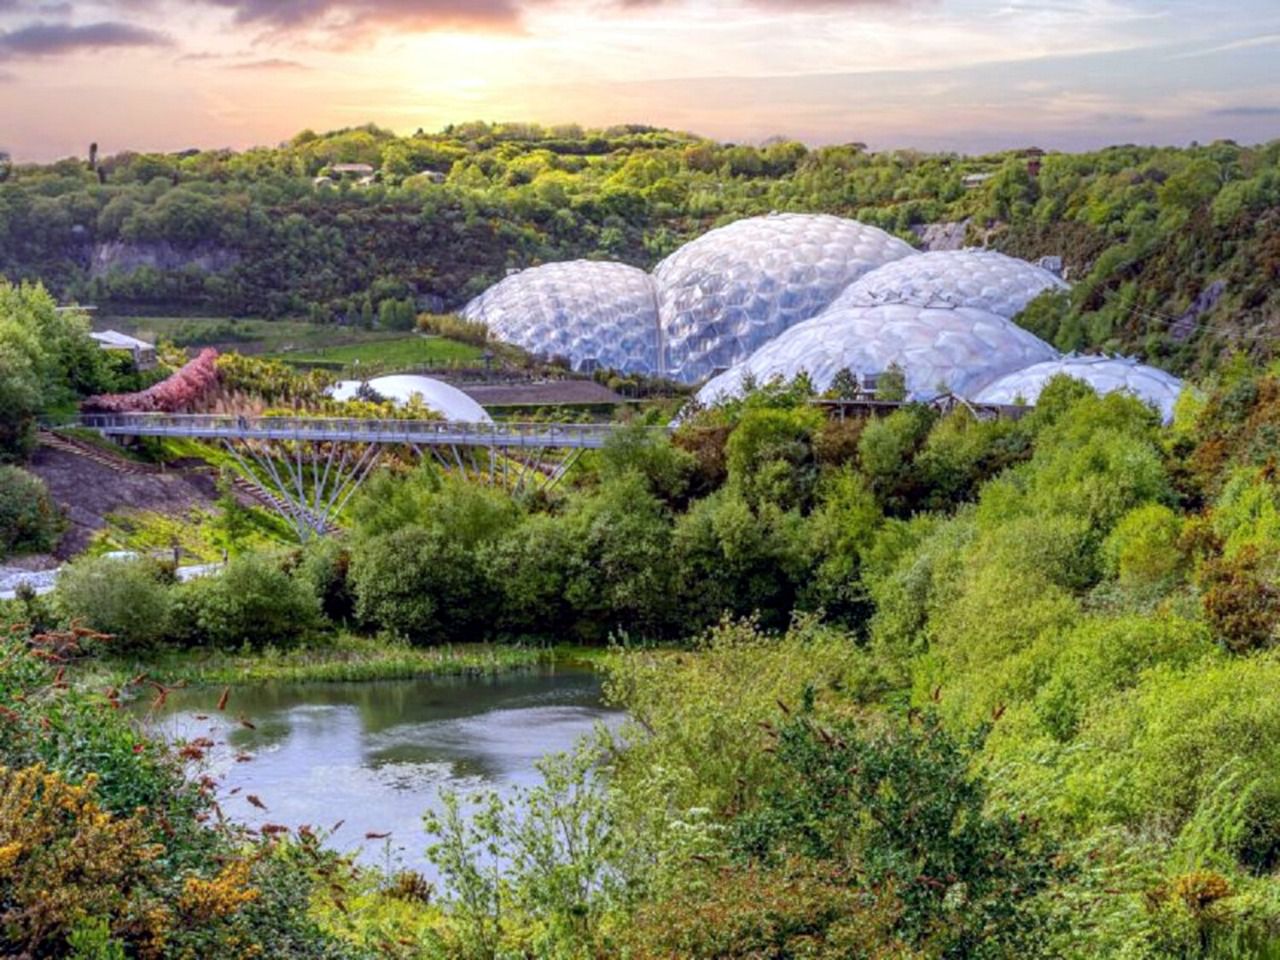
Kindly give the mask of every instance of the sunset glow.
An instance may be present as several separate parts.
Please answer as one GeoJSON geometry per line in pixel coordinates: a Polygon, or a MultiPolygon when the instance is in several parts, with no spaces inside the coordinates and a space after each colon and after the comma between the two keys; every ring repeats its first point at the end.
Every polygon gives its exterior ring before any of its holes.
{"type": "Polygon", "coordinates": [[[817,143],[859,140],[875,145],[977,150],[1036,140],[1046,146],[1083,147],[1115,142],[1175,143],[1221,136],[1256,142],[1280,133],[1280,83],[1272,70],[1280,42],[1280,8],[1268,0],[1250,0],[1225,8],[1200,0],[1065,0],[1059,3],[977,0],[782,3],[777,0],[363,0],[359,2],[234,0],[103,0],[54,5],[40,0],[0,0],[0,144],[25,160],[83,153],[91,140],[115,148],[175,149],[276,143],[305,126],[323,130],[370,121],[404,132],[472,119],[602,124],[638,122],[689,129],[724,140],[755,141],[778,133],[817,143]]]}

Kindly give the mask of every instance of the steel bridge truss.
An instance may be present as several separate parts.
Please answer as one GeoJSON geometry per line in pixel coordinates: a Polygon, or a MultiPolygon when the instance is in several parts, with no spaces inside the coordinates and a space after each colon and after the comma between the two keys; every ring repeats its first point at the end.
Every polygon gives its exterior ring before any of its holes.
{"type": "Polygon", "coordinates": [[[388,445],[347,441],[246,440],[223,438],[222,445],[234,459],[241,473],[294,529],[300,541],[332,532],[343,510],[378,466],[390,459],[430,460],[444,471],[471,481],[500,487],[514,493],[546,491],[556,487],[580,457],[582,449],[555,450],[543,447],[524,451],[453,445],[416,444],[388,445]]]}
{"type": "Polygon", "coordinates": [[[293,528],[301,542],[332,531],[343,510],[379,465],[391,460],[431,460],[443,470],[472,481],[500,487],[514,493],[548,491],[560,483],[585,450],[601,448],[615,428],[610,425],[554,424],[463,424],[428,421],[372,421],[305,418],[254,418],[198,415],[112,414],[82,416],[82,424],[109,436],[182,436],[221,444],[235,462],[239,471],[293,528]]]}

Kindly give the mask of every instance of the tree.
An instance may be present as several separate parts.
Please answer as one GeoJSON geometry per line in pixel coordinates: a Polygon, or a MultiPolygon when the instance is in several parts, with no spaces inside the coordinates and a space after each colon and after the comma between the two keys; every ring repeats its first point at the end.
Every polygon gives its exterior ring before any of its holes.
{"type": "Polygon", "coordinates": [[[86,627],[111,635],[110,648],[124,650],[145,650],[168,636],[171,625],[172,600],[167,586],[161,582],[157,566],[148,560],[83,557],[70,564],[59,577],[54,600],[66,618],[82,621],[86,627]]]}
{"type": "Polygon", "coordinates": [[[14,466],[0,465],[0,559],[12,553],[35,552],[46,552],[53,549],[63,529],[64,521],[41,479],[14,466]]]}

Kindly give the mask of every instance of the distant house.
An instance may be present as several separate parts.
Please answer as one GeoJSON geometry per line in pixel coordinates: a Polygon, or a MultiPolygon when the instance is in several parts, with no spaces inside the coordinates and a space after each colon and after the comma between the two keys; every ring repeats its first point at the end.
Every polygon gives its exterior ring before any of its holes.
{"type": "Polygon", "coordinates": [[[447,175],[439,171],[428,169],[420,172],[417,176],[436,184],[443,184],[447,179],[447,175]]]}
{"type": "Polygon", "coordinates": [[[333,174],[339,176],[348,176],[359,177],[372,176],[375,172],[375,168],[368,164],[360,163],[341,163],[332,165],[330,169],[333,174]]]}
{"type": "Polygon", "coordinates": [[[965,189],[975,189],[981,186],[993,177],[993,173],[976,173],[967,175],[963,178],[962,182],[965,189]]]}
{"type": "Polygon", "coordinates": [[[98,343],[101,350],[124,352],[131,354],[134,366],[137,370],[145,370],[154,367],[157,361],[155,346],[147,342],[113,330],[90,333],[91,339],[98,343]]]}

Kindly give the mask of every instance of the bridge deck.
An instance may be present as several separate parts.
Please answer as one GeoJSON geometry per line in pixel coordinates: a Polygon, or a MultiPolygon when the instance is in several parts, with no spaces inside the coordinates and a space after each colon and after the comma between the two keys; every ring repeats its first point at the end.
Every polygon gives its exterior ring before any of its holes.
{"type": "Polygon", "coordinates": [[[600,449],[620,426],[613,424],[520,423],[470,423],[439,421],[348,419],[293,417],[237,417],[233,416],[150,414],[84,414],[79,424],[109,436],[183,437],[216,440],[253,440],[335,442],[528,449],[600,449]]]}

